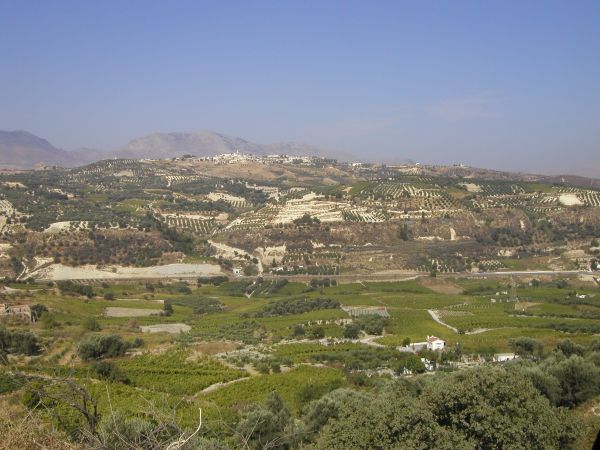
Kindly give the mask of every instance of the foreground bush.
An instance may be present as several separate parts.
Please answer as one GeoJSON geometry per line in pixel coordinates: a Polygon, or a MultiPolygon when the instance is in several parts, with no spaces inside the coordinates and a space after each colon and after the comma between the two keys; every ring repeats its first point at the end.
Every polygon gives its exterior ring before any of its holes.
{"type": "Polygon", "coordinates": [[[369,394],[369,401],[352,401],[351,395],[346,402],[334,397],[322,412],[330,417],[315,417],[314,407],[309,417],[313,432],[321,432],[316,439],[316,449],[381,449],[398,448],[431,449],[534,449],[567,448],[581,433],[582,427],[565,409],[553,407],[524,375],[498,368],[486,368],[461,372],[435,380],[431,380],[421,395],[416,395],[401,388],[387,389],[375,394],[369,394]]]}

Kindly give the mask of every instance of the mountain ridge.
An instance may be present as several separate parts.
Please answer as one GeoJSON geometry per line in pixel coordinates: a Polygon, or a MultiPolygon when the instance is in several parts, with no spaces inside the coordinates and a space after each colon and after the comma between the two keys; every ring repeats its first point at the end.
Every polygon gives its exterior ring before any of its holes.
{"type": "Polygon", "coordinates": [[[0,166],[12,168],[31,168],[39,164],[54,165],[70,167],[86,164],[103,159],[118,158],[149,159],[165,159],[182,156],[187,154],[197,156],[212,156],[224,153],[240,152],[258,155],[277,154],[286,154],[294,156],[344,157],[349,160],[353,156],[345,153],[326,151],[316,146],[300,142],[278,142],[267,144],[254,143],[241,138],[210,131],[153,133],[134,138],[122,147],[106,151],[96,149],[84,148],[68,151],[56,147],[46,140],[26,131],[0,131],[0,166]]]}
{"type": "Polygon", "coordinates": [[[47,164],[60,165],[65,164],[69,161],[70,157],[69,153],[64,150],[55,147],[48,141],[25,130],[6,131],[0,130],[0,166],[20,168],[32,167],[38,164],[47,164]]]}
{"type": "MultiPolygon", "coordinates": [[[[337,159],[341,161],[355,161],[372,162],[349,153],[324,149],[307,143],[291,141],[276,142],[268,144],[258,144],[242,138],[211,131],[183,132],[156,132],[137,137],[117,149],[107,150],[88,148],[81,148],[69,151],[54,146],[47,140],[25,130],[6,131],[0,130],[0,168],[17,169],[30,169],[40,165],[71,167],[81,166],[105,159],[121,158],[142,159],[166,159],[188,155],[204,157],[233,152],[248,153],[260,156],[271,154],[284,154],[292,156],[313,156],[337,159]]],[[[545,179],[560,182],[570,180],[581,186],[586,184],[590,187],[596,187],[600,185],[599,177],[569,174],[542,175],[545,179]]],[[[495,172],[513,173],[517,172],[479,168],[463,169],[459,166],[433,165],[438,168],[447,167],[446,171],[467,176],[473,170],[478,173],[495,172]]],[[[395,157],[380,160],[381,163],[393,165],[415,165],[413,160],[395,157]]]]}

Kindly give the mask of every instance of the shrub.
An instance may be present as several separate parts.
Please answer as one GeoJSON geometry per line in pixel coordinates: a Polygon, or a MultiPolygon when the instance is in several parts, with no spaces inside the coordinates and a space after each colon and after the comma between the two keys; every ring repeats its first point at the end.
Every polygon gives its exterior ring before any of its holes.
{"type": "Polygon", "coordinates": [[[131,344],[123,340],[120,336],[114,335],[96,335],[89,339],[81,341],[78,347],[78,355],[83,360],[101,359],[107,357],[112,357],[123,356],[127,350],[131,347],[131,344]]]}
{"type": "Polygon", "coordinates": [[[228,277],[226,276],[217,276],[213,277],[199,277],[197,281],[197,282],[199,286],[204,285],[211,284],[217,286],[218,286],[228,281],[228,277]]]}
{"type": "Polygon", "coordinates": [[[38,320],[48,311],[47,307],[41,304],[36,304],[31,306],[31,312],[33,320],[38,320]]]}
{"type": "Polygon", "coordinates": [[[510,339],[509,343],[515,353],[520,356],[527,357],[541,357],[543,350],[543,344],[539,341],[535,339],[527,337],[518,337],[520,338],[510,339]]]}
{"type": "Polygon", "coordinates": [[[349,324],[344,327],[344,331],[343,334],[344,338],[353,339],[359,338],[358,337],[360,333],[360,326],[357,324],[349,324]]]}
{"type": "Polygon", "coordinates": [[[269,303],[256,313],[256,317],[267,317],[291,315],[299,314],[311,311],[325,309],[334,309],[339,308],[340,304],[338,301],[328,298],[301,298],[292,298],[275,301],[269,303]]]}
{"type": "Polygon", "coordinates": [[[319,326],[310,329],[308,334],[310,338],[315,339],[321,339],[325,337],[325,332],[323,328],[319,326]]]}
{"type": "Polygon", "coordinates": [[[98,321],[94,318],[90,317],[85,320],[83,324],[84,329],[96,332],[101,330],[101,327],[98,321]]]}
{"type": "Polygon", "coordinates": [[[67,294],[85,296],[88,298],[92,298],[95,294],[91,286],[85,285],[80,285],[75,283],[71,281],[58,281],[57,285],[62,294],[67,294]]]}
{"type": "Polygon", "coordinates": [[[29,332],[16,330],[12,331],[2,328],[0,328],[0,356],[3,354],[16,354],[35,355],[40,352],[40,346],[35,335],[29,332]]]}
{"type": "Polygon", "coordinates": [[[171,302],[178,305],[192,307],[195,314],[205,314],[217,312],[224,310],[225,308],[223,304],[214,298],[200,296],[198,297],[188,297],[177,299],[172,300],[171,302]]]}
{"type": "Polygon", "coordinates": [[[163,314],[166,316],[171,316],[173,313],[173,307],[170,301],[164,301],[163,306],[163,314]]]}
{"type": "Polygon", "coordinates": [[[41,323],[43,328],[46,329],[52,329],[60,327],[60,323],[56,320],[54,316],[50,314],[45,314],[42,316],[41,323]]]}
{"type": "Polygon", "coordinates": [[[118,382],[125,384],[129,384],[130,381],[123,370],[116,364],[112,362],[103,361],[99,361],[92,364],[91,368],[95,374],[98,378],[111,381],[118,382]]]}
{"type": "Polygon", "coordinates": [[[375,315],[370,315],[368,316],[364,316],[359,318],[357,322],[361,329],[365,331],[368,335],[382,335],[384,328],[387,323],[387,319],[383,317],[375,315]]]}
{"type": "Polygon", "coordinates": [[[297,447],[296,443],[298,434],[294,419],[282,400],[276,392],[272,392],[267,398],[264,404],[260,404],[254,405],[245,412],[237,426],[237,434],[244,437],[243,448],[258,449],[268,448],[275,450],[283,450],[297,447]]]}

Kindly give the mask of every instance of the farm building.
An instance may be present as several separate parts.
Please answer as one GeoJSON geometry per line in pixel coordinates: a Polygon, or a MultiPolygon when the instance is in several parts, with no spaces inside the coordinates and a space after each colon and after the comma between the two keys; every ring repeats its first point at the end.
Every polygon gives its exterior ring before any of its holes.
{"type": "Polygon", "coordinates": [[[26,318],[31,320],[31,310],[29,305],[14,305],[0,304],[0,318],[26,318]]]}
{"type": "Polygon", "coordinates": [[[444,349],[445,345],[445,341],[437,337],[433,336],[428,336],[427,339],[427,349],[435,351],[444,349]]]}
{"type": "Polygon", "coordinates": [[[231,270],[233,270],[233,275],[237,277],[238,277],[242,275],[242,269],[238,267],[235,267],[231,270]]]}

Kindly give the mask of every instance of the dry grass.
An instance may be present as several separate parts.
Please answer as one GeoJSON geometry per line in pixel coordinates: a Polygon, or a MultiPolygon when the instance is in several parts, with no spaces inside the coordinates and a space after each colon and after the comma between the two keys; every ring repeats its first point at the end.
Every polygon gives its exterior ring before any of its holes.
{"type": "Polygon", "coordinates": [[[82,448],[70,442],[64,434],[52,429],[49,425],[42,422],[35,414],[28,411],[18,402],[18,397],[14,395],[0,398],[0,422],[1,426],[0,435],[0,450],[13,450],[17,449],[22,450],[72,450],[82,448]]]}
{"type": "Polygon", "coordinates": [[[215,355],[221,353],[228,352],[232,351],[236,349],[236,344],[231,342],[220,341],[222,342],[201,342],[195,345],[194,348],[195,351],[207,355],[215,355]]]}
{"type": "Polygon", "coordinates": [[[525,311],[528,309],[541,304],[543,304],[539,302],[516,302],[514,308],[516,310],[525,311]]]}

